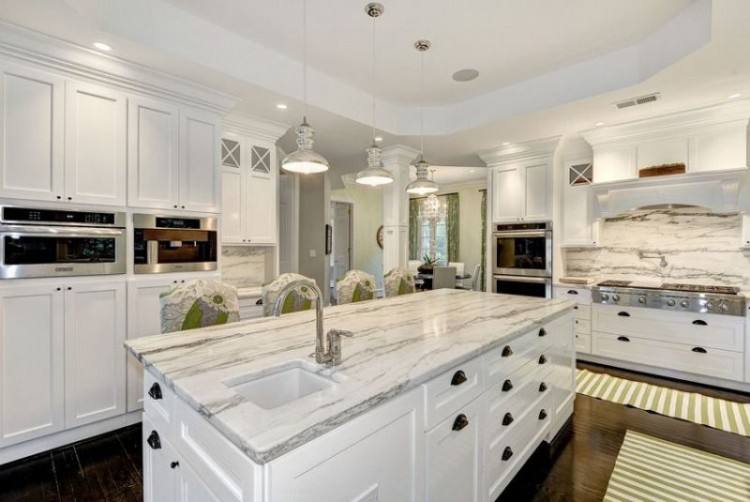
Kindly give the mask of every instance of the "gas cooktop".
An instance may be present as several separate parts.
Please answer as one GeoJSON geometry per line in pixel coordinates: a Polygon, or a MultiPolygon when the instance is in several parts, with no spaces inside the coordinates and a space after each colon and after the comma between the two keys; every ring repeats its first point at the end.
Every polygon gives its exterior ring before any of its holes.
{"type": "Polygon", "coordinates": [[[611,288],[627,288],[638,289],[661,290],[681,291],[685,292],[708,293],[727,295],[737,295],[740,288],[728,286],[719,286],[701,285],[677,283],[663,283],[659,286],[648,286],[642,285],[632,286],[633,281],[621,280],[608,280],[596,284],[600,287],[611,288]]]}

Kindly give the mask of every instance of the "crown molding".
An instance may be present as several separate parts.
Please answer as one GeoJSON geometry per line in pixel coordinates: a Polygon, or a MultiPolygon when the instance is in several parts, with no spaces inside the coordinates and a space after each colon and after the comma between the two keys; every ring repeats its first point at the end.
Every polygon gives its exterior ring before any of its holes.
{"type": "Polygon", "coordinates": [[[239,98],[157,70],[95,51],[84,47],[0,20],[0,56],[10,62],[30,64],[68,77],[85,79],[116,87],[123,90],[171,100],[224,115],[239,102],[239,98]]]}
{"type": "Polygon", "coordinates": [[[223,118],[222,124],[224,132],[227,132],[250,136],[275,143],[278,139],[286,133],[290,126],[284,123],[261,119],[245,115],[237,114],[231,114],[223,118]]]}
{"type": "Polygon", "coordinates": [[[518,143],[482,151],[477,154],[481,160],[489,167],[503,164],[507,162],[523,160],[530,160],[551,157],[560,143],[562,136],[553,136],[522,143],[518,143]]]}
{"type": "Polygon", "coordinates": [[[419,155],[420,151],[409,146],[398,144],[396,145],[392,145],[382,148],[381,158],[385,167],[388,167],[393,165],[402,166],[402,165],[407,166],[412,164],[415,158],[419,155]]]}

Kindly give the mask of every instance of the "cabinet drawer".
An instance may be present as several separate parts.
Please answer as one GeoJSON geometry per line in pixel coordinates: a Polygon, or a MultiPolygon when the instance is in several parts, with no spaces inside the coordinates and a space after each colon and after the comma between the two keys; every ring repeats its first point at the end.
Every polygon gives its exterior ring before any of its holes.
{"type": "Polygon", "coordinates": [[[561,286],[555,286],[553,290],[555,298],[563,298],[584,305],[591,305],[591,291],[586,288],[561,286]]]}
{"type": "Polygon", "coordinates": [[[525,365],[511,375],[507,379],[488,390],[486,398],[486,420],[484,424],[485,430],[484,438],[489,441],[497,438],[511,429],[519,418],[524,415],[530,406],[549,390],[549,384],[545,383],[542,387],[542,372],[540,367],[532,362],[525,365]]]}
{"type": "Polygon", "coordinates": [[[424,384],[426,408],[426,413],[425,417],[426,429],[430,429],[453,414],[459,409],[473,400],[483,391],[481,368],[481,358],[476,358],[461,365],[457,366],[424,384]]]}
{"type": "Polygon", "coordinates": [[[175,396],[172,390],[148,371],[144,371],[144,410],[156,427],[162,428],[165,433],[171,430],[170,424],[171,424],[174,412],[175,396]]]}
{"type": "Polygon", "coordinates": [[[589,320],[591,319],[591,305],[578,304],[574,306],[575,316],[576,319],[589,320]]]}
{"type": "Polygon", "coordinates": [[[602,305],[595,305],[592,310],[592,331],[656,340],[673,343],[679,343],[695,346],[709,347],[740,352],[744,350],[744,317],[676,312],[645,308],[602,305]]]}
{"type": "Polygon", "coordinates": [[[680,344],[619,335],[601,333],[594,331],[592,341],[592,353],[596,355],[685,372],[739,381],[743,381],[743,353],[692,345],[680,344]]]}
{"type": "Polygon", "coordinates": [[[575,333],[590,334],[591,332],[591,321],[586,319],[581,319],[575,318],[575,333]]]}
{"type": "Polygon", "coordinates": [[[586,354],[591,353],[592,335],[590,334],[585,334],[578,332],[575,335],[575,343],[576,353],[582,353],[586,354]]]}
{"type": "Polygon", "coordinates": [[[533,360],[538,360],[539,356],[548,350],[553,341],[546,325],[543,332],[539,329],[534,330],[506,343],[487,353],[483,356],[484,364],[485,380],[487,387],[498,384],[506,379],[519,368],[533,360]]]}

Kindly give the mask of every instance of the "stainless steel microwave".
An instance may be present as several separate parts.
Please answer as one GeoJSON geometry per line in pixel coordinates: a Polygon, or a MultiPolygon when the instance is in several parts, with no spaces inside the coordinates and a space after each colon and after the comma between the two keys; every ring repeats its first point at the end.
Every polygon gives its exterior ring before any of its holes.
{"type": "Polygon", "coordinates": [[[547,222],[540,223],[507,224],[495,226],[492,244],[493,274],[538,277],[552,277],[552,234],[551,223],[547,222]]]}
{"type": "Polygon", "coordinates": [[[133,214],[134,238],[134,272],[138,274],[180,272],[211,271],[217,269],[217,219],[213,217],[194,217],[133,214]]]}

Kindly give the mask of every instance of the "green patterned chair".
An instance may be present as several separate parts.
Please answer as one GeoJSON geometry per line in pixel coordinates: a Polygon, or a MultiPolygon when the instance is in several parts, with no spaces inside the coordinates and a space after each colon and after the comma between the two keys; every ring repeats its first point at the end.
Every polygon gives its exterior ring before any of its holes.
{"type": "Polygon", "coordinates": [[[310,290],[304,290],[306,283],[314,287],[316,284],[314,280],[299,274],[293,273],[286,273],[281,275],[269,284],[263,286],[262,291],[263,314],[267,317],[273,316],[273,308],[280,292],[289,284],[296,281],[300,282],[299,287],[288,292],[286,297],[283,301],[281,312],[283,314],[302,311],[311,309],[314,304],[314,296],[310,294],[310,290]]]}
{"type": "Polygon", "coordinates": [[[345,304],[374,299],[375,295],[376,280],[374,276],[366,272],[359,270],[350,270],[345,274],[343,278],[336,283],[336,298],[337,304],[345,304]]]}
{"type": "Polygon", "coordinates": [[[411,271],[401,268],[394,268],[385,274],[384,281],[385,296],[390,297],[408,294],[415,293],[416,289],[414,276],[409,272],[411,271]]]}
{"type": "Polygon", "coordinates": [[[224,324],[239,321],[239,308],[237,290],[232,286],[219,281],[203,280],[194,280],[176,286],[160,295],[161,317],[161,332],[166,333],[224,324]]]}

